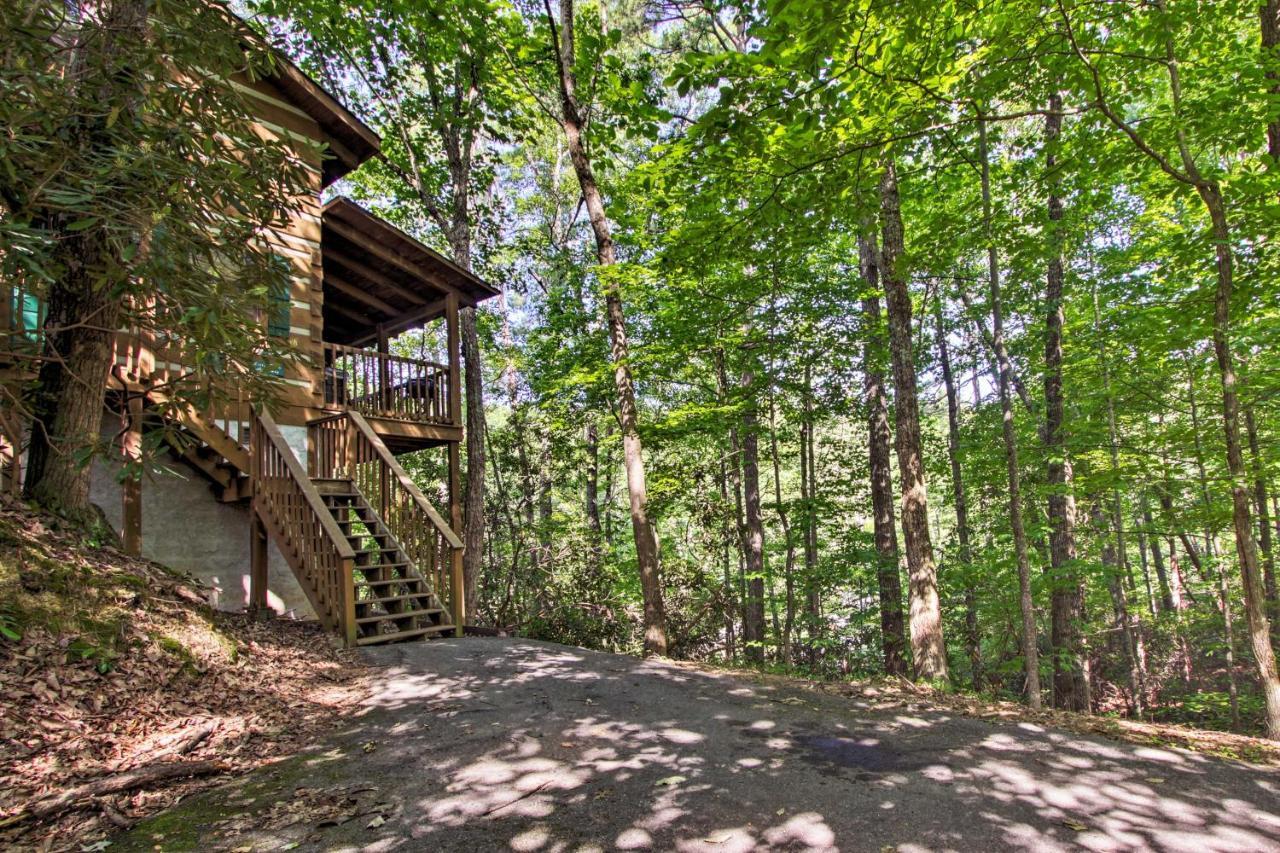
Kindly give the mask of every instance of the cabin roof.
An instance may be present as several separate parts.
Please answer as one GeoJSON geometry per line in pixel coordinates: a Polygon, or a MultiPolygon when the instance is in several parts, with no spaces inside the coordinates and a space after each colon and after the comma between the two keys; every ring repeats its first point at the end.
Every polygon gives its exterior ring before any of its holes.
{"type": "Polygon", "coordinates": [[[379,136],[340,102],[294,64],[286,55],[277,49],[278,60],[271,80],[294,104],[319,124],[333,156],[325,158],[323,165],[323,186],[328,186],[350,172],[379,152],[381,141],[379,136]]]}
{"type": "Polygon", "coordinates": [[[499,294],[491,285],[346,197],[337,197],[324,206],[322,221],[322,240],[325,341],[361,347],[377,339],[380,325],[385,334],[392,335],[441,317],[445,310],[445,296],[456,293],[460,306],[472,306],[499,294]]]}
{"type": "Polygon", "coordinates": [[[285,53],[255,31],[222,0],[208,0],[225,16],[231,26],[238,29],[246,43],[271,51],[277,61],[268,78],[292,103],[318,124],[333,156],[324,159],[322,184],[325,188],[380,152],[381,138],[337,99],[298,67],[285,53]]]}

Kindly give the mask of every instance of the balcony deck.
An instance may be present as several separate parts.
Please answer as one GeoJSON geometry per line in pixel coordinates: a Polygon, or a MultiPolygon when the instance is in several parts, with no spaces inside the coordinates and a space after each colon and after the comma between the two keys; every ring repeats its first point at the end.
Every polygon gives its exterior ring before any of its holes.
{"type": "Polygon", "coordinates": [[[435,362],[326,342],[322,345],[324,356],[321,393],[324,410],[332,412],[356,411],[364,416],[395,453],[462,440],[462,424],[454,422],[449,367],[435,362]]]}

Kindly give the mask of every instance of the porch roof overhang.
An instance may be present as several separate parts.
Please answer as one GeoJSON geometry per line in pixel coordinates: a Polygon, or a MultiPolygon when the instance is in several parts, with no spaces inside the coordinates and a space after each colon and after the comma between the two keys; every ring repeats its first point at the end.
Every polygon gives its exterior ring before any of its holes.
{"type": "Polygon", "coordinates": [[[322,231],[324,341],[360,347],[376,341],[381,333],[390,336],[431,321],[444,314],[447,296],[454,293],[460,306],[473,306],[498,294],[492,286],[344,196],[330,201],[323,210],[322,231]]]}

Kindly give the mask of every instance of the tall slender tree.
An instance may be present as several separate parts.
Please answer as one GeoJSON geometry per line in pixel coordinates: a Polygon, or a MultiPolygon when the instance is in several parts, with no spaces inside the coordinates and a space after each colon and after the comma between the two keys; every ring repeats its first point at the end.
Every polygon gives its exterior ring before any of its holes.
{"type": "Polygon", "coordinates": [[[880,182],[882,245],[881,278],[886,297],[891,357],[894,378],[895,432],[902,496],[902,523],[909,578],[910,634],[914,672],[917,677],[929,680],[947,680],[948,671],[936,570],[930,533],[912,329],[912,299],[904,271],[900,267],[904,243],[896,164],[891,157],[886,159],[880,182]]]}
{"type": "Polygon", "coordinates": [[[666,655],[667,642],[657,541],[649,515],[646,476],[642,442],[638,427],[638,416],[620,281],[615,274],[616,251],[603,197],[586,145],[586,118],[577,91],[574,0],[560,0],[559,22],[549,0],[544,0],[545,13],[556,63],[560,106],[558,118],[581,190],[595,240],[598,266],[604,292],[619,417],[621,427],[632,524],[644,602],[645,650],[648,654],[666,655]]]}
{"type": "Polygon", "coordinates": [[[1036,619],[1031,584],[1029,557],[1023,514],[1019,465],[1011,387],[1013,371],[1005,342],[998,253],[994,237],[987,122],[979,119],[979,157],[984,228],[987,247],[989,299],[992,316],[993,346],[998,364],[998,385],[1002,419],[1002,435],[1005,452],[1008,492],[1009,524],[1013,539],[1019,586],[1019,605],[1022,618],[1021,633],[1027,700],[1031,708],[1037,710],[1041,707],[1036,619]]]}
{"type": "Polygon", "coordinates": [[[858,244],[861,275],[868,290],[862,301],[862,319],[865,327],[863,350],[864,402],[867,412],[868,449],[874,542],[877,558],[876,572],[880,606],[881,644],[885,672],[892,675],[907,675],[906,628],[902,610],[902,599],[891,465],[891,431],[888,401],[882,365],[887,349],[880,306],[880,263],[874,233],[869,231],[859,236],[858,244]]]}

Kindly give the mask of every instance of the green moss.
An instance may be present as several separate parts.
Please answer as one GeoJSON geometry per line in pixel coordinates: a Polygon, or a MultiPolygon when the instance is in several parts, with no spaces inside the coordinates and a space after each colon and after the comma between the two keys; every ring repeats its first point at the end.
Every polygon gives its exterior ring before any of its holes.
{"type": "Polygon", "coordinates": [[[157,644],[161,650],[180,661],[183,673],[192,677],[199,677],[202,668],[201,664],[188,648],[179,641],[166,635],[157,635],[155,639],[157,644]]]}

